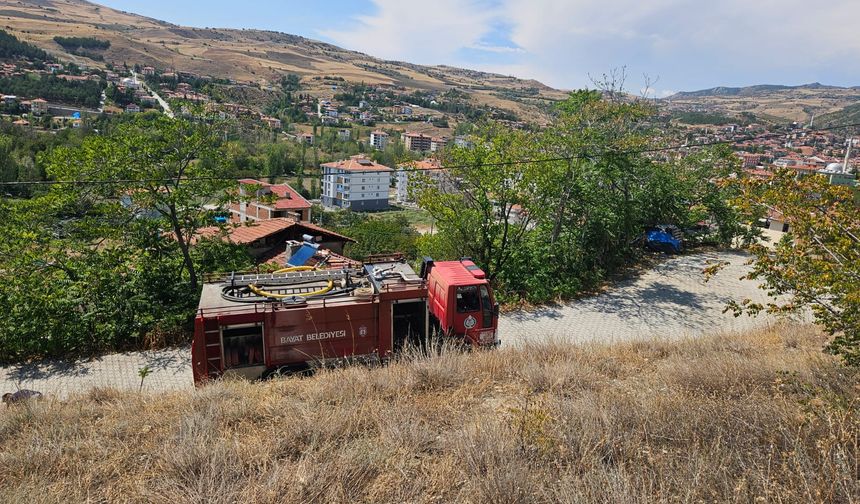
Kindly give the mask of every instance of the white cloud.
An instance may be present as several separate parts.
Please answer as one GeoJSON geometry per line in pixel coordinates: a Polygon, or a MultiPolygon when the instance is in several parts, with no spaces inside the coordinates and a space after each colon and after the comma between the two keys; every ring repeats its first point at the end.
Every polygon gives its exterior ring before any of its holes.
{"type": "Polygon", "coordinates": [[[417,9],[413,3],[394,0],[374,0],[378,13],[356,19],[354,30],[324,33],[338,43],[382,57],[424,63],[445,63],[539,79],[553,86],[570,88],[590,85],[588,75],[597,75],[617,67],[628,66],[628,88],[638,89],[644,81],[643,72],[658,78],[661,85],[677,89],[762,83],[795,84],[814,81],[841,84],[860,84],[860,37],[848,22],[860,18],[860,3],[855,0],[822,0],[812,5],[806,0],[728,0],[704,2],[697,0],[497,0],[493,4],[477,1],[438,0],[429,8],[417,9]],[[504,26],[510,43],[485,43],[484,39],[500,26],[504,26]],[[487,52],[487,58],[461,60],[464,47],[487,52]]]}
{"type": "Polygon", "coordinates": [[[344,30],[326,30],[319,32],[342,46],[382,58],[402,60],[415,63],[434,64],[450,63],[458,50],[479,45],[482,38],[492,29],[493,13],[486,3],[479,1],[435,0],[429,5],[400,0],[372,0],[377,10],[376,14],[356,17],[354,25],[344,30]]]}

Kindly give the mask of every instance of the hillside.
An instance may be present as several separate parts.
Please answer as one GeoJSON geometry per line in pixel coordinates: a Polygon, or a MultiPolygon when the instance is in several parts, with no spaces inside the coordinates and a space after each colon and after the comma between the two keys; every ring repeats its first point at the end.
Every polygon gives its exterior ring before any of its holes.
{"type": "Polygon", "coordinates": [[[860,101],[860,87],[847,88],[814,83],[799,86],[761,85],[745,87],[717,87],[704,90],[677,93],[660,101],[668,110],[683,110],[740,117],[744,113],[752,114],[761,121],[782,123],[794,121],[805,123],[810,121],[813,115],[819,116],[840,111],[844,108],[860,101]]]}
{"type": "Polygon", "coordinates": [[[678,341],[654,341],[587,347],[557,344],[466,354],[451,351],[429,358],[416,355],[380,369],[354,366],[302,378],[282,378],[265,383],[219,382],[195,391],[157,395],[98,390],[65,402],[48,400],[0,409],[0,502],[19,502],[495,502],[851,502],[860,498],[857,475],[860,377],[821,353],[822,338],[814,328],[786,325],[755,333],[678,341]]]}
{"type": "Polygon", "coordinates": [[[412,90],[441,90],[456,88],[468,92],[476,104],[485,104],[511,111],[525,119],[541,121],[541,103],[563,97],[564,93],[550,88],[536,81],[444,66],[424,66],[384,60],[298,36],[268,31],[185,27],[109,8],[81,0],[0,0],[0,26],[18,37],[62,58],[96,66],[104,64],[68,51],[54,41],[54,36],[75,37],[93,37],[111,42],[109,49],[99,52],[105,63],[150,65],[157,68],[183,71],[249,83],[259,83],[264,89],[278,82],[281,76],[288,73],[302,75],[306,91],[321,96],[331,94],[330,84],[312,78],[328,76],[355,82],[399,86],[412,90]]]}
{"type": "Polygon", "coordinates": [[[860,123],[860,103],[855,103],[857,104],[850,105],[839,111],[827,114],[822,116],[815,121],[822,126],[835,126],[860,123]]]}

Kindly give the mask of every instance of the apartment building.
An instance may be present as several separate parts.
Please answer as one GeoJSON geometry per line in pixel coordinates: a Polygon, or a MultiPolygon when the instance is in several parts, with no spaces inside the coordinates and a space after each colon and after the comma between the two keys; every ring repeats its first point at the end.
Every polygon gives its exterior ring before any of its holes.
{"type": "Polygon", "coordinates": [[[376,163],[360,154],[344,160],[322,164],[322,202],[325,207],[349,209],[356,211],[382,210],[389,207],[389,188],[393,170],[386,166],[376,163]]]}
{"type": "Polygon", "coordinates": [[[399,166],[395,176],[395,184],[396,190],[395,195],[397,203],[405,203],[414,202],[413,195],[409,193],[415,186],[418,180],[424,179],[436,184],[443,192],[450,193],[456,190],[454,182],[449,175],[446,170],[442,169],[440,161],[436,159],[425,159],[423,160],[410,162],[399,166]]]}
{"type": "Polygon", "coordinates": [[[388,143],[389,135],[383,131],[377,130],[370,133],[370,143],[375,149],[380,150],[384,150],[388,143]]]}
{"type": "Polygon", "coordinates": [[[410,133],[406,132],[402,136],[406,149],[409,150],[419,152],[425,152],[431,150],[432,137],[429,136],[422,133],[410,133]]]}

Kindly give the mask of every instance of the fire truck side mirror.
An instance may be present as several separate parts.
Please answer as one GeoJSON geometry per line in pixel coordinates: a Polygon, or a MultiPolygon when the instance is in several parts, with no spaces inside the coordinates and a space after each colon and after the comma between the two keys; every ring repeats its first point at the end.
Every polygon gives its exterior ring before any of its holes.
{"type": "Polygon", "coordinates": [[[431,269],[435,261],[429,256],[423,256],[422,261],[420,272],[420,277],[425,280],[428,278],[431,269]]]}

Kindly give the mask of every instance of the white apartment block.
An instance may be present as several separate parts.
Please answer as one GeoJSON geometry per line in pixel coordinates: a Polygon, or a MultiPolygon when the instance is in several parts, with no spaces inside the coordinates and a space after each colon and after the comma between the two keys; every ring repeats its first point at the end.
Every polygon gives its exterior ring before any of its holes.
{"type": "Polygon", "coordinates": [[[379,130],[377,130],[370,133],[370,143],[375,149],[380,150],[384,150],[388,143],[389,138],[389,134],[379,130]]]}
{"type": "Polygon", "coordinates": [[[397,203],[403,203],[414,202],[413,195],[410,194],[420,177],[425,177],[438,186],[441,191],[448,193],[454,193],[456,189],[453,181],[437,159],[426,159],[398,166],[395,176],[395,195],[397,203]]]}
{"type": "Polygon", "coordinates": [[[389,205],[389,187],[391,182],[392,168],[376,163],[360,154],[344,160],[322,164],[322,181],[321,185],[322,193],[321,199],[324,206],[330,208],[350,209],[354,211],[365,211],[386,209],[389,205]]]}

